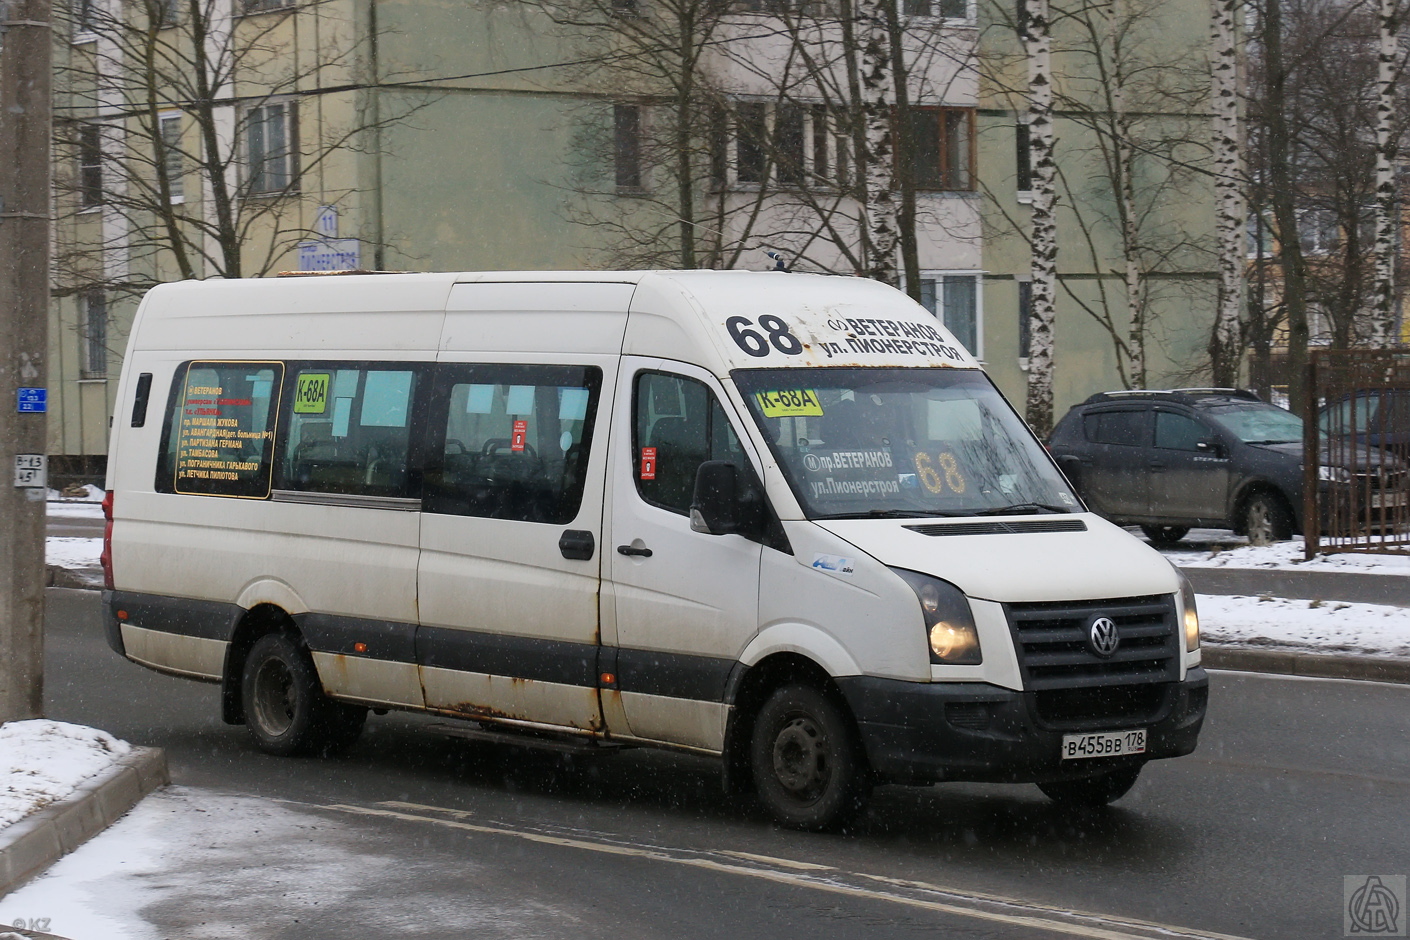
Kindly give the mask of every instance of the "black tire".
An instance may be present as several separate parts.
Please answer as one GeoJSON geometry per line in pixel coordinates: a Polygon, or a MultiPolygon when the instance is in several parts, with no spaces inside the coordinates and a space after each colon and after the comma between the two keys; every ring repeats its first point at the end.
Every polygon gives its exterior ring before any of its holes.
{"type": "Polygon", "coordinates": [[[1157,546],[1172,546],[1180,542],[1191,529],[1187,526],[1170,526],[1142,525],[1141,528],[1151,543],[1157,546]]]}
{"type": "Polygon", "coordinates": [[[284,633],[269,633],[256,640],[245,661],[241,689],[246,726],[260,751],[281,756],[314,753],[328,754],[346,749],[357,740],[365,723],[366,709],[334,702],[324,695],[311,659],[291,635],[284,633]]]}
{"type": "Polygon", "coordinates": [[[1091,807],[1105,806],[1123,797],[1135,785],[1142,767],[1113,771],[1087,778],[1041,783],[1037,786],[1048,798],[1061,805],[1091,807]]]}
{"type": "Polygon", "coordinates": [[[753,727],[750,750],[753,777],[760,800],[779,823],[788,828],[817,831],[841,825],[864,809],[869,789],[862,752],[850,722],[842,709],[816,688],[790,684],[774,691],[760,708],[753,727]]]}
{"type": "Polygon", "coordinates": [[[1274,542],[1287,540],[1292,537],[1293,525],[1292,515],[1282,497],[1270,492],[1260,492],[1252,495],[1244,504],[1241,521],[1244,532],[1252,545],[1268,545],[1274,542]]]}

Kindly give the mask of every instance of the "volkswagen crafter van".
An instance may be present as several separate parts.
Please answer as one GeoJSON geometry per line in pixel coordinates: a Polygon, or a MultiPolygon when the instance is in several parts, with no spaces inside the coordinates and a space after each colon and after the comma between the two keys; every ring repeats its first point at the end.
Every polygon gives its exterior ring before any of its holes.
{"type": "Polygon", "coordinates": [[[1160,554],[1086,509],[1033,435],[970,355],[921,307],[890,287],[862,279],[742,271],[379,275],[187,282],[152,289],[136,314],[118,393],[108,472],[105,603],[109,643],[120,655],[161,672],[220,684],[224,720],[245,724],[259,749],[282,755],[348,746],[370,710],[411,709],[480,722],[482,728],[598,746],[653,745],[719,756],[729,788],[751,788],[783,825],[822,829],[857,811],[874,783],[1033,782],[1055,800],[1099,805],[1124,795],[1146,762],[1193,750],[1208,700],[1192,589],[1160,554]]]}

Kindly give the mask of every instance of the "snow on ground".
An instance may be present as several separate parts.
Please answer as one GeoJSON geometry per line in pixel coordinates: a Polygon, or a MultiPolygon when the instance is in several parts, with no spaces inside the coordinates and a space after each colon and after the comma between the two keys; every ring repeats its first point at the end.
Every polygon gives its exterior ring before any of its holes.
{"type": "Polygon", "coordinates": [[[0,725],[0,829],[51,803],[63,800],[86,780],[110,767],[115,759],[129,753],[130,745],[96,729],[44,719],[10,722],[0,725]]]}
{"type": "Polygon", "coordinates": [[[47,517],[52,518],[84,518],[103,519],[103,511],[100,503],[88,501],[62,501],[52,500],[47,503],[47,517]]]}
{"type": "Polygon", "coordinates": [[[1402,607],[1265,597],[1210,595],[1197,595],[1197,605],[1201,623],[1202,640],[1209,645],[1286,650],[1332,655],[1359,654],[1402,657],[1410,656],[1410,611],[1402,607]]]}
{"type": "Polygon", "coordinates": [[[412,862],[381,850],[385,829],[297,804],[184,787],[168,787],[149,796],[112,827],[52,866],[43,876],[0,899],[0,918],[49,918],[48,931],[73,940],[222,940],[310,934],[307,924],[317,924],[323,936],[398,936],[414,938],[459,934],[491,940],[543,935],[562,924],[565,913],[504,893],[475,887],[493,873],[492,860],[428,851],[424,859],[412,862]],[[425,887],[452,866],[465,880],[466,891],[452,904],[425,887]]]}
{"type": "Polygon", "coordinates": [[[90,567],[94,568],[99,567],[103,542],[102,538],[62,537],[47,537],[46,542],[46,561],[48,565],[71,569],[90,567]]]}
{"type": "Polygon", "coordinates": [[[1162,550],[1166,557],[1179,567],[1222,567],[1248,569],[1253,568],[1307,571],[1328,571],[1398,575],[1410,575],[1410,555],[1346,553],[1319,555],[1310,561],[1304,560],[1304,542],[1300,537],[1266,546],[1236,545],[1228,547],[1216,545],[1208,549],[1191,546],[1162,550]]]}

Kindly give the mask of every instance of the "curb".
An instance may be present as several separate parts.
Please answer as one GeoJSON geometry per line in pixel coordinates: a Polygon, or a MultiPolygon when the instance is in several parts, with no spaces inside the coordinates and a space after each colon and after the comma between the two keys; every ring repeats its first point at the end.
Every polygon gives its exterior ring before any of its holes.
{"type": "Polygon", "coordinates": [[[1313,678],[1351,679],[1404,684],[1410,684],[1410,660],[1359,656],[1344,656],[1243,648],[1222,648],[1206,646],[1202,650],[1202,664],[1208,668],[1289,675],[1313,678]]]}
{"type": "Polygon", "coordinates": [[[79,568],[67,568],[55,565],[46,565],[46,587],[52,587],[91,590],[103,589],[103,577],[101,569],[79,568]]]}
{"type": "Polygon", "coordinates": [[[113,823],[137,804],[145,795],[170,782],[165,753],[161,748],[135,748],[106,771],[85,782],[68,799],[45,807],[0,832],[0,897],[4,896],[113,823]]]}

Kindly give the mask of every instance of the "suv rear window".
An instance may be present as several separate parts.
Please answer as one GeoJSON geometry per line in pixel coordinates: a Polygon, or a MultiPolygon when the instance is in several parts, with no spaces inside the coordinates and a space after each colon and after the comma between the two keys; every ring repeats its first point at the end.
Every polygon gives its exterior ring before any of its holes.
{"type": "Polygon", "coordinates": [[[1083,421],[1084,435],[1089,442],[1133,446],[1139,446],[1146,443],[1146,412],[1141,410],[1123,410],[1084,414],[1083,421]]]}

